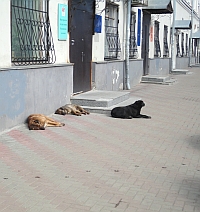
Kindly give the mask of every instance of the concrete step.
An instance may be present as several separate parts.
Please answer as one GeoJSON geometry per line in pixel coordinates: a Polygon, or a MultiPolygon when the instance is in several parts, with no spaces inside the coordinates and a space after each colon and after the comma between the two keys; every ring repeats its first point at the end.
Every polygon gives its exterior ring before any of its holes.
{"type": "Polygon", "coordinates": [[[121,106],[126,106],[131,104],[140,99],[142,98],[139,97],[130,97],[130,98],[117,104],[107,107],[96,107],[84,106],[82,107],[91,113],[105,114],[105,115],[109,116],[111,115],[111,111],[114,107],[121,106]]]}
{"type": "Polygon", "coordinates": [[[78,94],[71,97],[71,103],[74,104],[82,106],[85,108],[86,107],[92,107],[90,108],[96,107],[94,108],[101,107],[99,108],[106,107],[110,107],[114,105],[118,104],[130,98],[129,97],[130,92],[122,91],[108,91],[96,90],[92,90],[87,92],[78,94]]]}
{"type": "Polygon", "coordinates": [[[141,83],[146,83],[159,84],[168,85],[172,84],[176,82],[176,79],[172,78],[169,76],[165,76],[149,75],[145,75],[147,76],[142,76],[141,83]]]}
{"type": "Polygon", "coordinates": [[[171,74],[175,75],[184,74],[182,75],[187,74],[191,74],[193,73],[186,69],[174,69],[171,73],[171,74]]]}
{"type": "Polygon", "coordinates": [[[170,78],[170,79],[164,82],[163,85],[172,85],[176,83],[177,81],[178,80],[174,78],[170,78]]]}
{"type": "Polygon", "coordinates": [[[147,76],[142,76],[141,82],[157,83],[162,83],[170,79],[170,77],[168,76],[164,76],[150,75],[145,75],[147,76]]]}

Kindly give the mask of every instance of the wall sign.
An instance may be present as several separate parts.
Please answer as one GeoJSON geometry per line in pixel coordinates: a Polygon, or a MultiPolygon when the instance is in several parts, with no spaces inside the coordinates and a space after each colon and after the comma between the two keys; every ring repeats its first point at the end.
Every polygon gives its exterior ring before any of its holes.
{"type": "Polygon", "coordinates": [[[67,40],[68,28],[68,5],[62,4],[58,4],[58,40],[67,40]]]}
{"type": "Polygon", "coordinates": [[[150,26],[150,42],[153,42],[153,26],[150,26]]]}
{"type": "Polygon", "coordinates": [[[102,23],[102,16],[98,15],[95,15],[94,24],[94,32],[99,33],[101,33],[102,23]]]}

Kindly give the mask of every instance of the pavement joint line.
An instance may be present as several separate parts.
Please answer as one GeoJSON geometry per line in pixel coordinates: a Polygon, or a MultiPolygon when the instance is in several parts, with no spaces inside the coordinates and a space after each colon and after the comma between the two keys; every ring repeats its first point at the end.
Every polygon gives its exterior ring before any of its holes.
{"type": "Polygon", "coordinates": [[[107,115],[93,113],[86,116],[78,117],[70,115],[62,116],[51,114],[52,117],[59,121],[65,122],[67,126],[60,128],[48,128],[44,131],[29,131],[25,123],[0,133],[0,212],[30,212],[34,211],[75,212],[118,212],[163,212],[167,211],[200,212],[199,202],[200,190],[200,103],[200,69],[198,67],[189,69],[194,74],[184,75],[174,75],[178,82],[171,86],[165,86],[154,84],[139,84],[130,91],[130,97],[138,96],[145,101],[146,106],[142,109],[142,113],[153,116],[151,120],[127,120],[113,119],[107,115]]]}

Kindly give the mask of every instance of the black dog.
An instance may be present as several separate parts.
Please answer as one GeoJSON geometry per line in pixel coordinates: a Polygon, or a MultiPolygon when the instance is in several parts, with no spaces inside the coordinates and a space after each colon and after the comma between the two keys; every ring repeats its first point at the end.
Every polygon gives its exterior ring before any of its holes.
{"type": "Polygon", "coordinates": [[[149,116],[140,114],[141,110],[141,108],[145,106],[145,103],[141,100],[139,100],[134,103],[130,105],[122,107],[116,107],[112,109],[111,114],[112,117],[117,118],[129,119],[136,118],[143,118],[150,119],[151,117],[149,116]]]}

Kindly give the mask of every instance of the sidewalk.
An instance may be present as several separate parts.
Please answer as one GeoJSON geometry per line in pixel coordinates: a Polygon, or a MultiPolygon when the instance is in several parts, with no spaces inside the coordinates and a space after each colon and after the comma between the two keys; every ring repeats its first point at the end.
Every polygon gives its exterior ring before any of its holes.
{"type": "Polygon", "coordinates": [[[89,212],[181,212],[200,212],[200,67],[189,69],[194,73],[189,75],[174,75],[178,82],[173,85],[140,84],[131,91],[131,95],[141,97],[146,104],[141,113],[152,116],[152,119],[134,119],[130,120],[114,119],[105,115],[93,114],[79,117],[70,115],[65,116],[53,115],[55,119],[64,122],[66,126],[59,128],[48,128],[44,131],[29,131],[25,125],[21,126],[0,134],[0,208],[1,212],[89,212]]]}

